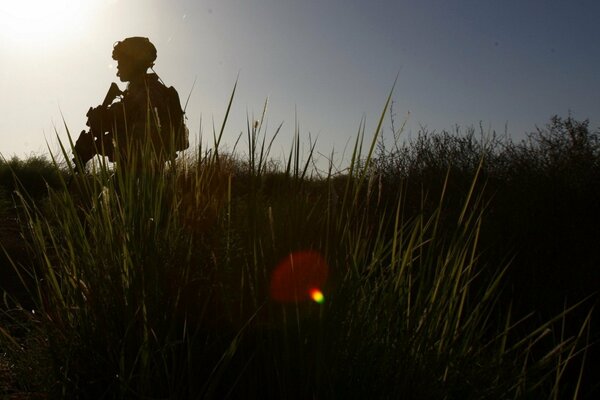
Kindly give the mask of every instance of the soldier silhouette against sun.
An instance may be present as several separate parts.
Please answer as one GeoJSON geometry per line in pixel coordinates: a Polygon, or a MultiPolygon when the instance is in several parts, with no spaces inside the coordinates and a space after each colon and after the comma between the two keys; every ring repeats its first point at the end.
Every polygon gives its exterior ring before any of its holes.
{"type": "Polygon", "coordinates": [[[88,131],[82,131],[74,146],[76,169],[84,168],[87,162],[97,154],[104,156],[121,168],[161,170],[167,161],[174,160],[176,153],[189,147],[189,136],[178,93],[173,87],[167,87],[153,70],[154,63],[157,57],[157,50],[147,37],[130,37],[116,43],[113,48],[112,58],[117,61],[117,74],[121,82],[127,82],[127,88],[122,92],[116,83],[112,83],[102,104],[89,109],[87,115],[88,131]]]}

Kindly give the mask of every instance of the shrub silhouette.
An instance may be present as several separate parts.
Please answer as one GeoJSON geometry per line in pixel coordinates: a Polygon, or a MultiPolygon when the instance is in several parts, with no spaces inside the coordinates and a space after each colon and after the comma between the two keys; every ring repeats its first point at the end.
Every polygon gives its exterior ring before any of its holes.
{"type": "Polygon", "coordinates": [[[53,163],[43,156],[33,156],[25,159],[21,159],[15,156],[8,160],[0,158],[0,198],[8,199],[17,190],[22,192],[28,196],[31,200],[36,201],[40,200],[47,196],[48,192],[48,187],[56,189],[60,187],[60,172],[53,163]]]}
{"type": "MultiPolygon", "coordinates": [[[[598,300],[598,283],[600,279],[600,252],[597,247],[600,242],[600,143],[599,132],[590,129],[588,120],[579,121],[568,115],[565,119],[554,115],[548,124],[527,135],[525,140],[515,142],[505,136],[478,134],[471,128],[465,133],[444,131],[440,133],[421,131],[414,140],[396,144],[389,151],[380,151],[374,172],[390,183],[404,182],[403,194],[412,208],[406,211],[408,215],[433,206],[444,188],[446,193],[448,207],[443,212],[448,216],[454,215],[469,183],[480,165],[485,198],[488,203],[486,216],[481,233],[482,262],[497,264],[498,260],[512,258],[508,272],[503,303],[512,303],[520,316],[535,309],[542,321],[561,311],[566,303],[592,296],[590,303],[598,300]],[[448,184],[442,178],[449,173],[448,184]]],[[[600,327],[596,313],[593,325],[593,340],[600,338],[600,327]]],[[[594,369],[589,368],[589,383],[593,383],[594,369]]],[[[591,352],[593,360],[600,359],[597,349],[591,352]]],[[[586,315],[574,313],[574,319],[581,321],[586,315]]],[[[566,329],[574,331],[578,325],[576,321],[566,329]]],[[[451,223],[453,218],[442,218],[451,223]]]]}

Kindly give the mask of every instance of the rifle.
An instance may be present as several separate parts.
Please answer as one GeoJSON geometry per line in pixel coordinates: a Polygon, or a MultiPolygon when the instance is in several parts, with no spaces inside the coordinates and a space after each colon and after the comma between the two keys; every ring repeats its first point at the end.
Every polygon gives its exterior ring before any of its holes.
{"type": "Polygon", "coordinates": [[[106,123],[108,115],[108,108],[115,99],[124,93],[119,88],[116,83],[112,82],[101,105],[96,107],[90,107],[86,115],[87,119],[86,125],[90,128],[88,131],[82,130],[76,142],[73,150],[75,167],[75,172],[79,172],[79,169],[85,167],[85,164],[97,154],[99,149],[107,154],[111,160],[112,156],[112,143],[107,143],[105,147],[105,141],[112,140],[112,135],[106,133],[109,124],[106,123]]]}

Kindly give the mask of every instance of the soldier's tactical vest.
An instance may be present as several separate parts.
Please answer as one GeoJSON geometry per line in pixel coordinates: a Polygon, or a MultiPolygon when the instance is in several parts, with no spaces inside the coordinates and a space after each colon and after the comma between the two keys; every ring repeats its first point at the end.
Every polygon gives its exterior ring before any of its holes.
{"type": "Polygon", "coordinates": [[[130,87],[125,91],[122,103],[127,128],[125,134],[118,132],[118,143],[120,147],[124,146],[147,147],[146,141],[150,141],[153,149],[161,158],[174,156],[175,152],[187,149],[189,145],[189,132],[185,124],[185,115],[182,109],[178,93],[173,87],[167,87],[160,82],[156,74],[149,74],[145,82],[145,86],[130,87]]]}

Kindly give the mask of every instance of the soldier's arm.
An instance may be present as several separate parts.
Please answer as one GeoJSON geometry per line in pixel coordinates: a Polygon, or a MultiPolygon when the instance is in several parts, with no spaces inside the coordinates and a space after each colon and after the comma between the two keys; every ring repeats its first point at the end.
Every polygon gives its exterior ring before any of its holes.
{"type": "Polygon", "coordinates": [[[79,172],[81,169],[85,168],[85,164],[96,154],[95,139],[91,133],[84,130],[80,134],[75,144],[73,149],[73,153],[74,157],[72,161],[75,163],[75,172],[79,172]]]}

